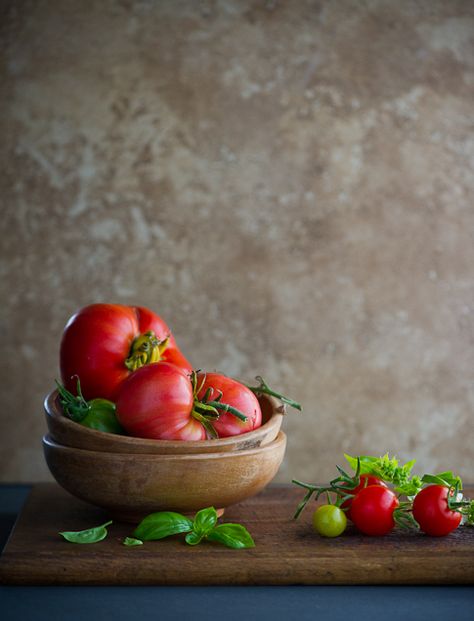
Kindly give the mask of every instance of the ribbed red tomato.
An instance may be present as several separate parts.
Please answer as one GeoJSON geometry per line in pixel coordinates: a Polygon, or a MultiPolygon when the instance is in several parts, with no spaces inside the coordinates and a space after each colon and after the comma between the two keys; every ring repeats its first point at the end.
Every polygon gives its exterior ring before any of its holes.
{"type": "Polygon", "coordinates": [[[118,392],[116,407],[116,416],[120,423],[130,435],[143,438],[155,439],[192,441],[206,439],[206,432],[204,426],[194,417],[194,390],[189,374],[184,370],[170,363],[164,362],[159,362],[144,366],[133,373],[122,383],[118,392]]]}
{"type": "Polygon", "coordinates": [[[191,366],[178,348],[167,324],[157,315],[146,308],[113,304],[94,304],[81,309],[69,319],[64,331],[60,348],[60,366],[62,382],[68,390],[75,394],[78,377],[80,379],[82,392],[87,401],[99,397],[114,401],[120,384],[135,370],[141,366],[162,360],[172,363],[187,370],[191,370],[191,366]]]}
{"type": "Polygon", "coordinates": [[[423,488],[416,496],[413,502],[413,516],[420,526],[421,530],[425,533],[432,536],[445,536],[457,528],[462,520],[462,514],[458,511],[453,510],[448,505],[448,495],[450,491],[448,487],[434,484],[423,488]]]}
{"type": "Polygon", "coordinates": [[[208,393],[208,401],[215,401],[221,397],[222,402],[237,409],[247,417],[247,422],[242,421],[230,412],[222,412],[217,420],[212,423],[219,436],[224,437],[242,434],[262,426],[262,414],[259,402],[251,390],[236,380],[219,373],[198,373],[196,384],[199,389],[197,396],[201,400],[208,393]]]}

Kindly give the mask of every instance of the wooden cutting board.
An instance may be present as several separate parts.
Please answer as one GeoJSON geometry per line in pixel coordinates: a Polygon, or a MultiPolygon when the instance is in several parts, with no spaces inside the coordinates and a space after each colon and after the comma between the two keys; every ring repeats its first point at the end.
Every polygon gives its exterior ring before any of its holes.
{"type": "MultiPolygon", "coordinates": [[[[314,501],[297,521],[292,520],[292,514],[303,493],[294,486],[271,486],[257,496],[227,510],[222,521],[243,523],[254,537],[256,548],[247,550],[232,550],[209,542],[193,547],[186,545],[181,537],[175,537],[130,548],[121,543],[124,537],[131,534],[134,525],[115,523],[110,526],[108,538],[96,544],[82,545],[68,543],[57,534],[60,530],[80,530],[104,523],[107,517],[101,510],[75,499],[55,484],[41,484],[34,487],[0,560],[0,581],[6,584],[57,585],[211,585],[223,584],[246,585],[397,584],[474,584],[474,528],[461,528],[444,538],[432,538],[416,533],[407,533],[397,530],[385,537],[373,538],[360,535],[351,526],[342,537],[334,539],[321,538],[311,530],[311,515],[315,506],[314,501]]],[[[472,496],[473,488],[465,491],[472,496]]]]}

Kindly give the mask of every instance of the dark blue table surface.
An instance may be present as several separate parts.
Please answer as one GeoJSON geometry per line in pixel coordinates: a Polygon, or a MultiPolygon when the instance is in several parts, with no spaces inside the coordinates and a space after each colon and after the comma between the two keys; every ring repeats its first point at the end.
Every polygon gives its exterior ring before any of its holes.
{"type": "MultiPolygon", "coordinates": [[[[218,587],[19,587],[0,587],[0,618],[4,621],[43,620],[48,621],[63,620],[72,621],[86,619],[93,621],[109,620],[118,621],[133,619],[137,621],[155,620],[164,621],[202,621],[217,617],[229,621],[244,621],[256,619],[311,621],[318,619],[325,621],[345,621],[363,619],[378,621],[443,620],[474,621],[474,588],[467,586],[430,587],[426,586],[352,586],[218,587]]],[[[0,489],[0,544],[3,548],[16,516],[27,496],[30,488],[24,485],[2,485],[0,489]]]]}

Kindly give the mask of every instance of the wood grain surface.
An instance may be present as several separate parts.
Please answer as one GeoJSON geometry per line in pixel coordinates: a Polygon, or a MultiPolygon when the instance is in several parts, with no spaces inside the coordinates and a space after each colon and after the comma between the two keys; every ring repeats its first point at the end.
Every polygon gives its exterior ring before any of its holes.
{"type": "MultiPolygon", "coordinates": [[[[322,539],[311,530],[311,516],[315,503],[309,506],[298,521],[292,521],[292,514],[302,495],[300,490],[292,486],[271,486],[253,498],[227,509],[222,522],[241,522],[249,529],[256,543],[255,549],[235,551],[209,542],[193,547],[186,545],[180,536],[129,548],[124,546],[121,541],[134,530],[130,524],[115,523],[110,526],[108,538],[96,544],[79,545],[66,542],[57,533],[62,530],[80,530],[103,523],[108,517],[103,511],[76,499],[54,484],[41,484],[34,487],[0,560],[0,581],[6,584],[93,585],[211,585],[223,584],[244,585],[392,584],[474,584],[474,529],[464,527],[443,538],[431,538],[418,533],[407,533],[397,530],[385,537],[373,538],[362,536],[351,527],[338,539],[322,539]]],[[[465,492],[472,497],[474,491],[472,487],[465,492]]]]}

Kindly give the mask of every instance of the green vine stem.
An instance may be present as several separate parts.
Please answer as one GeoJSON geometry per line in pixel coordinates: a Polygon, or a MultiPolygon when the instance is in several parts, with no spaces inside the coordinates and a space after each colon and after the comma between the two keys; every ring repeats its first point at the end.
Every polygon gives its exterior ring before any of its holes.
{"type": "Polygon", "coordinates": [[[294,515],[292,519],[297,519],[313,495],[314,493],[316,502],[323,493],[334,493],[336,497],[335,506],[341,506],[345,500],[352,497],[352,494],[348,493],[360,484],[360,461],[358,458],[356,473],[352,476],[347,473],[340,467],[336,466],[340,474],[327,485],[321,486],[310,484],[294,479],[291,482],[307,490],[307,492],[303,499],[298,505],[294,515]]]}
{"type": "Polygon", "coordinates": [[[56,380],[55,380],[60,398],[60,400],[63,410],[67,417],[76,422],[81,422],[86,417],[90,410],[90,406],[83,396],[80,383],[79,377],[77,377],[77,396],[75,396],[56,380]]]}
{"type": "Polygon", "coordinates": [[[251,386],[244,384],[247,388],[251,390],[256,396],[263,394],[269,395],[274,397],[278,399],[283,403],[300,411],[303,409],[300,404],[294,400],[279,393],[270,388],[263,378],[260,376],[256,376],[256,380],[259,382],[259,386],[251,386]]]}

